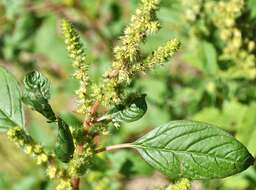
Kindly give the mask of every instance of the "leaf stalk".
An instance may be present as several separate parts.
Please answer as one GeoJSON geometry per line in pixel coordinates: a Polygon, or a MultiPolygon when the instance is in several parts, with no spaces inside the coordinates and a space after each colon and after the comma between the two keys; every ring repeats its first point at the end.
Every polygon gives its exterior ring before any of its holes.
{"type": "Polygon", "coordinates": [[[105,152],[107,151],[111,151],[119,149],[130,148],[131,148],[134,146],[130,143],[126,143],[122,144],[118,144],[105,147],[97,149],[96,152],[97,153],[105,152]]]}

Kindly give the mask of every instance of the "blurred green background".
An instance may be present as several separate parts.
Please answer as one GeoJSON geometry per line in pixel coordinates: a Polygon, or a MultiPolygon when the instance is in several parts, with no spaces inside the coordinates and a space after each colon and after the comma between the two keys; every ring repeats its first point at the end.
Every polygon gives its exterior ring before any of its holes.
{"type": "MultiPolygon", "coordinates": [[[[249,51],[244,45],[256,43],[256,0],[245,0],[244,9],[239,9],[235,17],[235,28],[240,29],[241,44],[236,52],[244,52],[238,57],[225,57],[225,47],[230,46],[231,42],[223,40],[219,37],[223,29],[215,23],[219,15],[213,7],[225,2],[224,7],[230,6],[231,12],[236,9],[228,3],[240,0],[162,0],[158,16],[162,25],[160,32],[149,38],[142,46],[145,53],[149,53],[165,41],[174,37],[182,41],[182,47],[178,54],[164,65],[148,75],[140,75],[133,84],[133,88],[146,92],[149,105],[148,113],[140,120],[134,123],[123,126],[119,130],[113,128],[108,138],[102,139],[102,143],[107,144],[130,142],[151,129],[170,120],[181,119],[194,119],[215,124],[230,132],[246,145],[252,154],[256,156],[256,99],[255,48],[249,51]],[[212,12],[207,9],[208,4],[213,6],[212,12]]],[[[60,28],[61,19],[66,18],[71,21],[80,33],[87,50],[87,58],[91,65],[90,74],[92,79],[97,81],[111,64],[112,50],[138,4],[140,0],[0,0],[0,65],[11,71],[21,83],[24,76],[27,72],[37,69],[42,72],[50,79],[52,88],[52,96],[51,103],[55,111],[61,113],[67,117],[72,117],[66,112],[74,112],[76,108],[76,98],[74,92],[78,87],[78,82],[72,78],[73,69],[70,60],[67,56],[60,28]]],[[[81,190],[150,190],[157,186],[164,186],[173,181],[155,171],[140,158],[136,152],[130,151],[120,151],[101,154],[91,171],[82,178],[81,190]]],[[[0,190],[54,190],[56,185],[45,177],[45,171],[37,166],[32,159],[28,157],[7,139],[4,134],[0,134],[0,190]]],[[[221,180],[201,181],[193,181],[191,190],[256,190],[256,169],[252,167],[238,175],[221,180]]],[[[55,142],[56,136],[55,128],[48,125],[42,116],[27,109],[26,114],[26,127],[35,140],[41,143],[48,148],[52,148],[55,142]]],[[[232,19],[229,16],[218,18],[224,20],[232,19]]],[[[231,50],[238,48],[231,46],[231,50]]]]}

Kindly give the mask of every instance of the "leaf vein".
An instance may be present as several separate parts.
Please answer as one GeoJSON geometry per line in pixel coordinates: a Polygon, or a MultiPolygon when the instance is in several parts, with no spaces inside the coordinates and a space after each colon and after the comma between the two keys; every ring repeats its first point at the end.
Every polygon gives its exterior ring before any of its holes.
{"type": "Polygon", "coordinates": [[[235,160],[231,159],[224,158],[217,156],[219,155],[207,154],[203,152],[190,151],[182,150],[175,150],[163,148],[155,147],[147,147],[142,145],[136,144],[132,145],[136,148],[141,149],[155,150],[157,149],[159,151],[172,152],[175,156],[175,152],[178,153],[184,153],[186,154],[191,153],[200,155],[205,156],[209,156],[215,158],[216,156],[219,160],[220,159],[231,162],[236,162],[235,160]]]}
{"type": "Polygon", "coordinates": [[[179,138],[184,136],[199,132],[204,131],[206,128],[207,130],[207,127],[199,130],[194,131],[190,131],[186,133],[184,133],[175,137],[172,139],[171,139],[164,145],[162,146],[164,147],[168,146],[170,143],[179,138]]]}
{"type": "Polygon", "coordinates": [[[218,136],[219,137],[224,135],[215,134],[213,135],[207,136],[198,140],[197,138],[196,141],[193,142],[186,147],[186,151],[187,150],[196,144],[203,141],[213,137],[217,137],[218,136]]]}

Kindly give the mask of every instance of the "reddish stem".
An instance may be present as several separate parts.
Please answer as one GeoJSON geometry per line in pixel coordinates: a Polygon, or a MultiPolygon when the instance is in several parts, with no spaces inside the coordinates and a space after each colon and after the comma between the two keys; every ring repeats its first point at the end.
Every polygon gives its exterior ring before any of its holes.
{"type": "Polygon", "coordinates": [[[100,104],[98,100],[96,100],[96,101],[93,106],[92,106],[90,111],[92,115],[96,113],[98,108],[100,104]]]}
{"type": "Polygon", "coordinates": [[[83,124],[85,129],[89,128],[94,124],[95,120],[95,113],[96,113],[98,108],[100,104],[98,100],[96,100],[96,101],[92,106],[90,111],[90,115],[89,117],[85,119],[83,124]]]}
{"type": "Polygon", "coordinates": [[[72,190],[79,190],[80,178],[79,177],[75,177],[71,179],[72,190]]]}

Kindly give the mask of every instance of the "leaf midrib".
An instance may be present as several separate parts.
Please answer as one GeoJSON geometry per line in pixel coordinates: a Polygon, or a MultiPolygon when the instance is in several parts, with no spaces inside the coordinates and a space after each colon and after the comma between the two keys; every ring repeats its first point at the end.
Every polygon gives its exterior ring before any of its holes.
{"type": "Polygon", "coordinates": [[[155,147],[149,147],[137,144],[133,144],[131,145],[135,148],[142,149],[155,150],[168,152],[172,152],[174,155],[176,151],[176,155],[178,153],[183,153],[190,154],[188,153],[195,154],[196,154],[204,156],[209,156],[213,158],[216,158],[231,162],[236,163],[236,161],[229,159],[218,156],[217,155],[209,154],[201,152],[190,151],[182,150],[174,150],[165,148],[155,147]]]}

